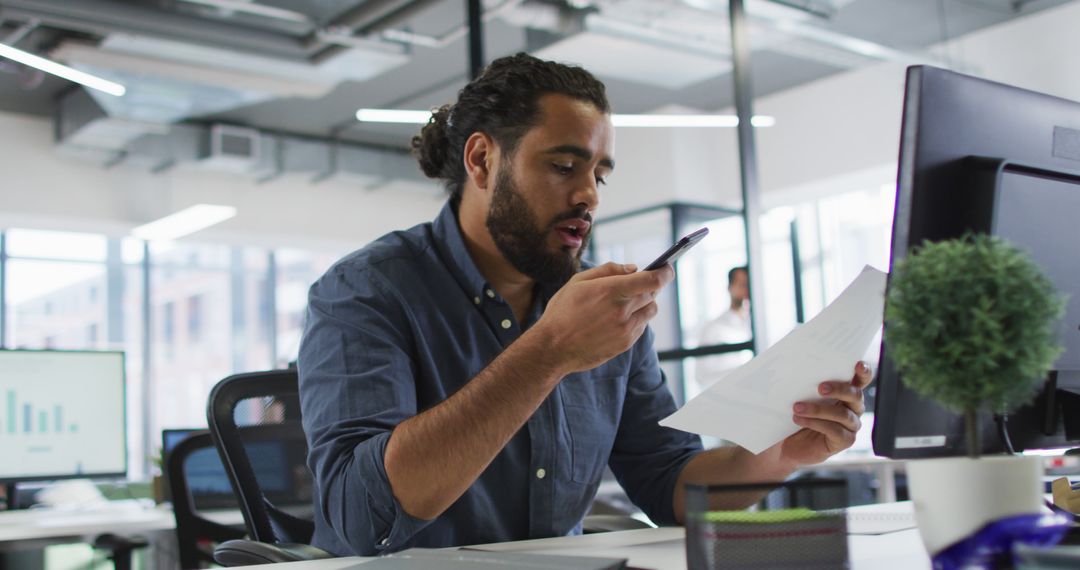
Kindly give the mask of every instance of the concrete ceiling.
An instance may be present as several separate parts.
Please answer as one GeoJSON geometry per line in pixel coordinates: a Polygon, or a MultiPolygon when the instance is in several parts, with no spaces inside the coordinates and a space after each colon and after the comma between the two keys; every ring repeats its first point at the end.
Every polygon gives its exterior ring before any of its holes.
{"type": "MultiPolygon", "coordinates": [[[[18,33],[18,47],[43,54],[74,52],[60,49],[73,43],[100,48],[119,35],[179,41],[255,56],[265,62],[308,66],[331,61],[346,50],[343,40],[325,41],[325,33],[396,49],[400,61],[368,80],[349,79],[345,73],[319,95],[255,97],[256,102],[184,118],[190,122],[224,122],[280,132],[405,148],[416,127],[357,124],[352,116],[358,107],[427,108],[452,100],[468,76],[465,37],[445,42],[445,46],[404,45],[387,40],[386,31],[407,31],[435,39],[463,26],[466,17],[462,0],[263,0],[235,9],[244,0],[0,0],[0,42],[18,33]],[[276,9],[270,16],[256,12],[276,9]]],[[[939,41],[1062,4],[1069,0],[751,0],[754,86],[759,97],[879,60],[856,53],[844,43],[851,39],[868,41],[914,61],[939,41]],[[777,22],[795,21],[796,32],[777,22]],[[814,15],[790,6],[810,8],[814,15]]],[[[601,33],[583,25],[587,17],[631,27],[630,42],[618,53],[586,54],[598,62],[592,70],[604,79],[617,112],[644,112],[671,105],[707,110],[729,107],[732,100],[731,73],[722,72],[674,89],[644,78],[605,73],[606,64],[646,56],[659,47],[674,55],[671,66],[681,65],[677,53],[719,58],[727,51],[726,0],[526,0],[484,25],[487,59],[518,52],[549,49],[579,34],[601,33]]],[[[0,60],[0,111],[51,116],[58,96],[73,87],[71,83],[0,60]]],[[[503,5],[503,0],[485,2],[490,11],[503,5]]]]}

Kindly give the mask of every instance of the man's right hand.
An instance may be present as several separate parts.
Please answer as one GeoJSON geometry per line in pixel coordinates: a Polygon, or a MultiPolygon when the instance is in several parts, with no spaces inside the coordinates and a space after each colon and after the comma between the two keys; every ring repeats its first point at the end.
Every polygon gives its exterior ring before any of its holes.
{"type": "Polygon", "coordinates": [[[542,317],[529,331],[543,336],[550,347],[552,358],[559,361],[560,367],[565,374],[594,368],[630,348],[642,334],[647,324],[656,314],[658,309],[655,301],[656,293],[674,279],[674,270],[669,265],[657,270],[638,272],[635,266],[609,263],[578,273],[552,297],[542,317]]]}

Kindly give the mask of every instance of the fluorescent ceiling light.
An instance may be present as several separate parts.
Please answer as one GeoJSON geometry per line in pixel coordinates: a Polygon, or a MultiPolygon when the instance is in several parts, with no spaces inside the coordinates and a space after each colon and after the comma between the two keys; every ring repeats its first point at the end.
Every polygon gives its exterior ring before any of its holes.
{"type": "Polygon", "coordinates": [[[126,89],[123,85],[75,69],[16,48],[0,43],[0,57],[9,59],[40,70],[45,72],[118,97],[125,95],[126,89]]]}
{"type": "Polygon", "coordinates": [[[134,237],[149,241],[170,241],[191,234],[229,219],[236,215],[237,209],[231,206],[203,204],[198,204],[135,228],[131,232],[134,237]]]}
{"type": "MultiPolygon", "coordinates": [[[[709,127],[730,128],[738,126],[738,118],[733,115],[680,115],[676,114],[646,115],[612,114],[612,124],[617,127],[709,127]]],[[[380,109],[371,109],[363,108],[356,112],[356,119],[362,122],[408,124],[426,124],[433,114],[429,111],[380,109]]],[[[775,117],[756,114],[751,122],[754,127],[770,127],[775,125],[775,117]]]]}
{"type": "Polygon", "coordinates": [[[432,111],[403,110],[381,109],[373,109],[361,108],[356,113],[356,120],[363,122],[410,124],[426,124],[430,119],[432,115],[432,111]]]}
{"type": "Polygon", "coordinates": [[[201,5],[220,9],[246,13],[280,20],[307,23],[311,19],[305,14],[294,11],[241,0],[182,0],[188,3],[201,5]]]}

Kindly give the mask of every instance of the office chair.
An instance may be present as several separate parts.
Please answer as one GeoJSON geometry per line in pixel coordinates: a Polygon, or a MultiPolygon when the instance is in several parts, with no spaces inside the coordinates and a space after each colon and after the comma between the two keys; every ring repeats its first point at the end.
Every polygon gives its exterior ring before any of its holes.
{"type": "MultiPolygon", "coordinates": [[[[245,529],[221,524],[203,516],[204,508],[226,508],[217,495],[213,495],[214,501],[209,505],[201,489],[193,489],[189,483],[197,478],[203,479],[217,475],[224,479],[225,473],[209,433],[196,433],[179,442],[165,459],[165,473],[171,497],[175,519],[180,563],[183,569],[204,567],[205,563],[213,562],[212,546],[230,540],[244,538],[245,529]]],[[[231,509],[239,509],[238,503],[233,499],[231,509]]],[[[214,486],[216,482],[210,481],[210,485],[214,486]]]]}
{"type": "Polygon", "coordinates": [[[132,570],[132,557],[134,550],[148,546],[149,542],[145,538],[136,536],[122,536],[112,533],[106,533],[96,536],[91,546],[96,550],[102,550],[107,552],[107,558],[113,562],[114,570],[132,570]]]}
{"type": "Polygon", "coordinates": [[[232,375],[219,382],[211,392],[208,405],[208,419],[211,435],[237,498],[251,540],[229,540],[214,549],[214,561],[226,566],[233,566],[330,558],[331,554],[309,545],[314,530],[312,476],[306,465],[307,447],[300,420],[297,371],[290,369],[232,375]]]}

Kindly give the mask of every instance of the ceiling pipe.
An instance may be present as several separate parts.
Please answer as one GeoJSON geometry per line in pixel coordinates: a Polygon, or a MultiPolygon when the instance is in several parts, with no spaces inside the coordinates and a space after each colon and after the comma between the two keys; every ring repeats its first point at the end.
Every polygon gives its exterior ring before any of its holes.
{"type": "Polygon", "coordinates": [[[104,36],[114,33],[145,35],[239,51],[306,63],[313,53],[322,48],[323,44],[310,45],[302,38],[254,29],[237,30],[236,26],[228,23],[163,11],[152,6],[103,0],[3,0],[2,17],[27,21],[36,20],[45,26],[78,31],[104,36]]]}
{"type": "MultiPolygon", "coordinates": [[[[929,55],[908,52],[845,34],[837,32],[793,18],[770,16],[745,12],[746,21],[798,38],[807,40],[871,59],[900,62],[912,64],[925,63],[942,64],[929,55]]],[[[822,3],[811,0],[763,0],[821,18],[824,13],[828,15],[825,19],[834,15],[836,11],[830,4],[831,12],[827,12],[822,3]]],[[[719,15],[723,12],[719,6],[707,5],[695,0],[679,0],[682,5],[706,14],[719,15]]]]}
{"type": "MultiPolygon", "coordinates": [[[[314,61],[323,61],[331,57],[325,53],[337,47],[326,43],[332,43],[338,46],[347,46],[348,44],[337,42],[329,42],[324,38],[328,36],[337,37],[344,37],[352,34],[352,29],[364,27],[392,10],[402,2],[411,0],[367,0],[336,18],[324,23],[304,40],[306,46],[313,49],[311,57],[314,61]]],[[[339,49],[332,53],[340,53],[339,49]]]]}
{"type": "Polygon", "coordinates": [[[484,11],[482,0],[466,0],[466,17],[468,28],[468,59],[470,80],[474,80],[482,74],[486,62],[484,54],[484,24],[483,15],[484,11]]]}
{"type": "Polygon", "coordinates": [[[265,18],[294,23],[310,24],[311,20],[307,15],[300,12],[239,0],[179,0],[185,3],[214,8],[220,10],[244,13],[265,18]]]}
{"type": "MultiPolygon", "coordinates": [[[[364,37],[373,36],[384,30],[397,26],[427,8],[436,4],[440,0],[414,0],[402,3],[398,0],[370,0],[324,27],[326,33],[315,33],[317,38],[339,37],[344,38],[351,36],[364,37]]],[[[314,53],[311,58],[312,63],[319,64],[341,53],[345,48],[339,44],[323,48],[314,53]]]]}
{"type": "Polygon", "coordinates": [[[599,13],[585,15],[584,29],[608,35],[691,53],[722,59],[730,59],[731,53],[730,48],[702,39],[700,40],[688,35],[681,35],[629,21],[605,16],[599,13]]]}
{"type": "MultiPolygon", "coordinates": [[[[465,23],[439,36],[424,35],[398,29],[390,29],[382,31],[379,35],[384,40],[416,46],[438,49],[444,48],[466,36],[470,30],[465,23]]],[[[522,4],[524,0],[506,0],[502,4],[483,13],[482,21],[486,23],[512,9],[522,4]]]]}
{"type": "Polygon", "coordinates": [[[754,20],[786,34],[815,42],[869,58],[884,61],[890,61],[911,64],[918,64],[929,63],[937,65],[943,65],[931,56],[902,51],[884,45],[797,21],[754,18],[754,20]]]}
{"type": "Polygon", "coordinates": [[[324,23],[324,27],[345,27],[353,29],[363,29],[402,6],[413,0],[367,0],[348,10],[336,18],[324,23]]]}
{"type": "Polygon", "coordinates": [[[799,10],[819,18],[827,20],[832,18],[837,11],[836,7],[830,3],[826,2],[820,2],[813,0],[766,0],[766,1],[793,9],[799,10]]]}
{"type": "Polygon", "coordinates": [[[0,42],[12,47],[16,47],[18,43],[24,39],[40,25],[39,21],[33,19],[23,24],[0,42]]]}

